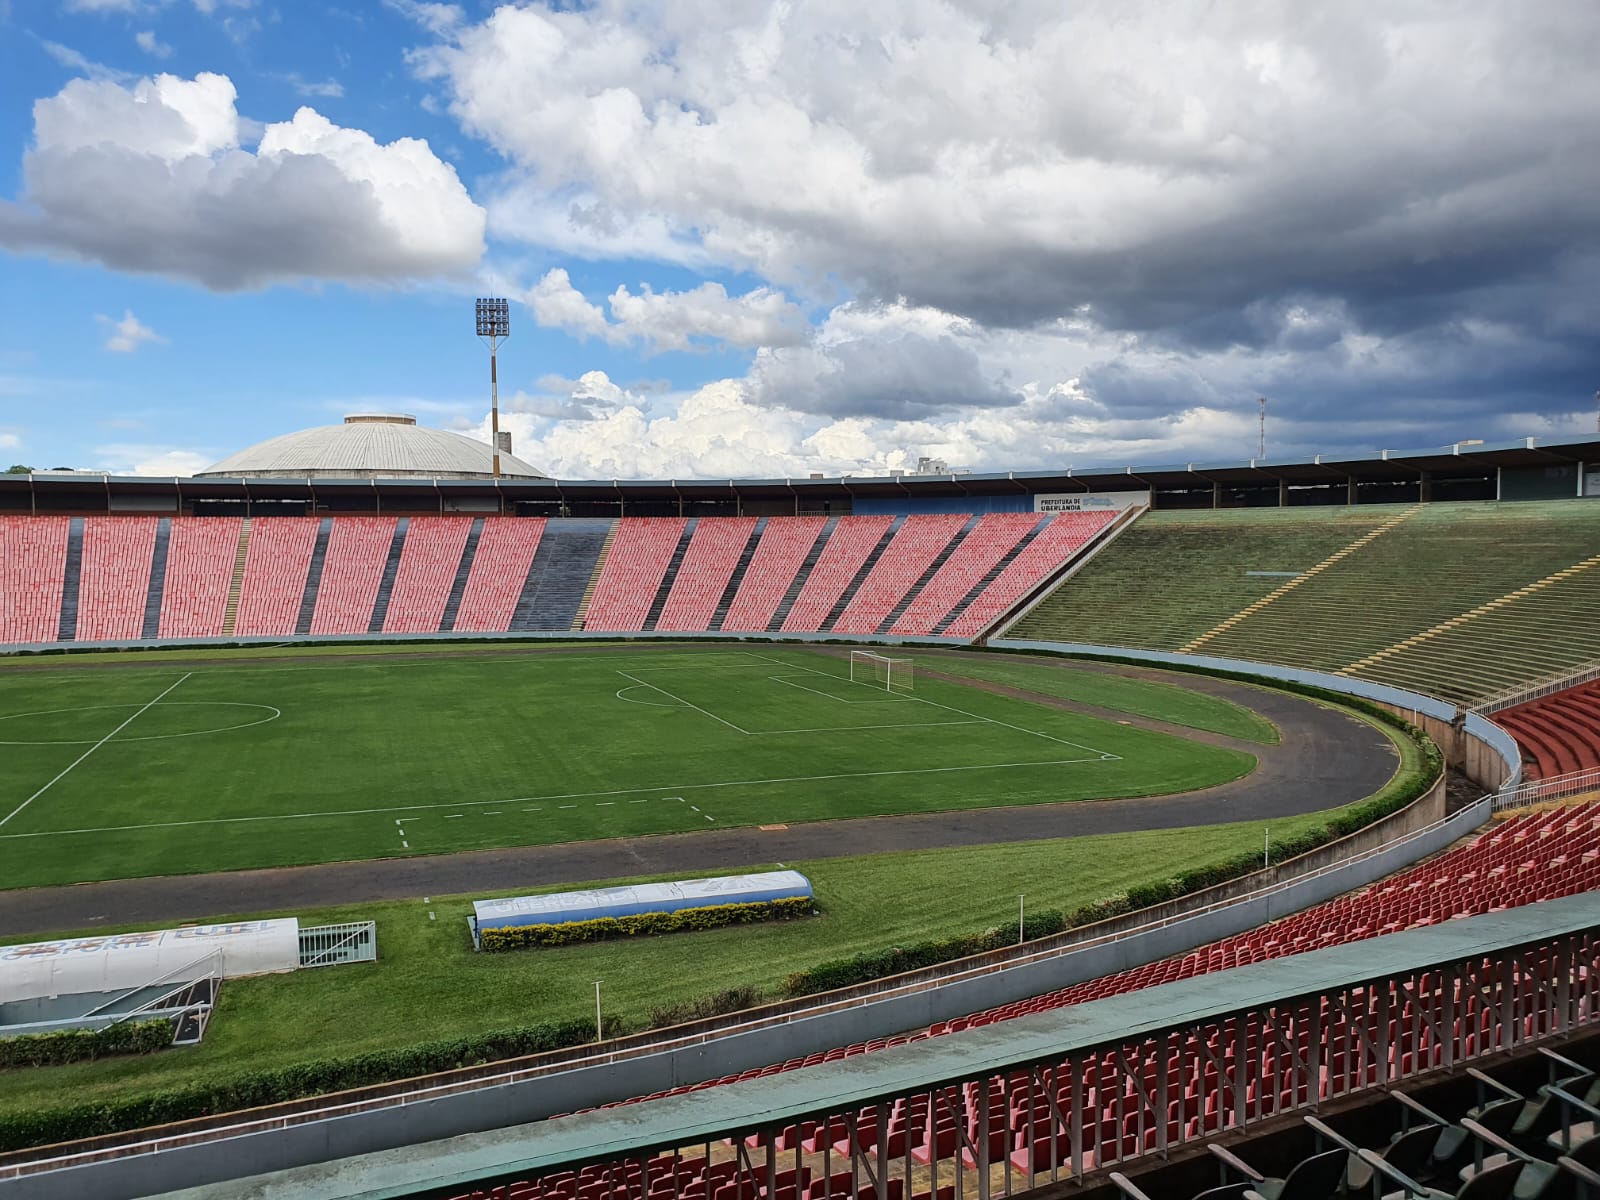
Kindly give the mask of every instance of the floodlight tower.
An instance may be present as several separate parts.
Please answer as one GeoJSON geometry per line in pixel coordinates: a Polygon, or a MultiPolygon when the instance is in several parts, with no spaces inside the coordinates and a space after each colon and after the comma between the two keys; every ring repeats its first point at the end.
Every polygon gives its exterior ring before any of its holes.
{"type": "Polygon", "coordinates": [[[493,462],[493,476],[497,479],[501,477],[497,387],[497,345],[509,337],[509,302],[503,298],[478,298],[475,303],[476,334],[489,345],[491,369],[491,407],[493,462]]]}
{"type": "Polygon", "coordinates": [[[1259,409],[1259,427],[1258,460],[1265,460],[1266,431],[1267,398],[1261,395],[1258,399],[1259,409]]]}

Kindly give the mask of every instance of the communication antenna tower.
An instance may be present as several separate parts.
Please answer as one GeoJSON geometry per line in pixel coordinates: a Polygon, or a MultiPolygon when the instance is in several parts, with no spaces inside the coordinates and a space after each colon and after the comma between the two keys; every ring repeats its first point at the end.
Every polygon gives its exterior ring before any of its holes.
{"type": "Polygon", "coordinates": [[[478,298],[475,303],[476,334],[489,346],[491,371],[491,407],[493,462],[493,476],[497,479],[501,477],[497,387],[497,344],[509,338],[509,304],[505,298],[478,298]]]}

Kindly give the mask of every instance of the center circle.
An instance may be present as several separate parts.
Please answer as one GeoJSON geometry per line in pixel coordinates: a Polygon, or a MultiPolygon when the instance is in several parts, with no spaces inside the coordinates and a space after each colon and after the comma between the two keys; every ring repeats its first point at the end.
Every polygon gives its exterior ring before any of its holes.
{"type": "MultiPolygon", "coordinates": [[[[238,730],[268,723],[281,717],[281,710],[271,705],[242,702],[214,701],[164,701],[158,707],[165,710],[180,707],[245,709],[264,714],[230,724],[219,724],[209,728],[140,736],[119,736],[114,739],[120,742],[162,740],[238,730]]],[[[103,711],[126,710],[141,711],[148,706],[138,703],[72,707],[11,714],[0,716],[0,746],[95,745],[103,738],[35,739],[7,739],[4,723],[28,718],[103,711]]]]}

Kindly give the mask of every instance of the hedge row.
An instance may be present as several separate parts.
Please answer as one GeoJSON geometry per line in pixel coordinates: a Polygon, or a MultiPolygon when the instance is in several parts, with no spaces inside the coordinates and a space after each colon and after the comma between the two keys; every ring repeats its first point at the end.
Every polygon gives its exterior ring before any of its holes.
{"type": "Polygon", "coordinates": [[[740,1011],[758,1006],[766,999],[762,988],[752,985],[740,985],[693,1000],[656,1006],[650,1010],[649,1028],[663,1028],[740,1011]]]}
{"type": "MultiPolygon", "coordinates": [[[[918,969],[1016,944],[1018,932],[1016,926],[1000,926],[978,933],[945,938],[861,953],[849,958],[827,962],[789,975],[784,982],[784,995],[797,997],[854,985],[891,975],[918,969]]],[[[1026,941],[1048,936],[1066,928],[1066,916],[1058,910],[1040,910],[1024,918],[1022,933],[1026,941]]]]}
{"type": "MultiPolygon", "coordinates": [[[[319,1060],[275,1070],[252,1072],[113,1102],[73,1104],[0,1115],[0,1152],[266,1105],[461,1067],[581,1045],[595,1040],[595,1025],[591,1018],[533,1025],[499,1033],[424,1044],[345,1058],[319,1060]]],[[[607,1018],[607,1037],[621,1033],[621,1023],[607,1018]]]]}
{"type": "Polygon", "coordinates": [[[126,1021],[99,1029],[67,1029],[0,1039],[0,1069],[56,1065],[117,1055],[149,1054],[171,1045],[174,1028],[169,1020],[158,1018],[139,1021],[126,1021]]]}
{"type": "Polygon", "coordinates": [[[555,947],[627,937],[707,930],[732,925],[802,918],[813,911],[813,899],[804,897],[747,903],[696,907],[669,912],[649,912],[619,917],[607,917],[556,924],[487,928],[480,932],[482,950],[498,951],[531,947],[555,947]]]}

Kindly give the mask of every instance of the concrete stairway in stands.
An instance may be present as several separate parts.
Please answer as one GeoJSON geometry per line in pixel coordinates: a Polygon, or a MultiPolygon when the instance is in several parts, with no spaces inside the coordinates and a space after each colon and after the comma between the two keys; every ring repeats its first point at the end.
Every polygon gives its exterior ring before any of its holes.
{"type": "Polygon", "coordinates": [[[902,615],[938,571],[981,521],[981,516],[973,515],[945,548],[938,554],[890,611],[875,631],[880,634],[886,633],[902,615]]]}
{"type": "Polygon", "coordinates": [[[380,580],[368,626],[368,633],[378,633],[383,631],[385,621],[406,538],[409,530],[409,518],[400,517],[391,539],[391,543],[380,580]]]}
{"type": "Polygon", "coordinates": [[[223,625],[223,636],[230,637],[234,635],[248,553],[248,545],[252,519],[248,516],[243,519],[239,536],[235,561],[226,601],[223,625]]]}
{"type": "Polygon", "coordinates": [[[1039,534],[1048,522],[1042,519],[1030,530],[1002,557],[935,626],[932,632],[934,636],[942,636],[951,624],[1005,571],[1039,534]]]}
{"type": "Polygon", "coordinates": [[[737,594],[767,526],[768,518],[764,517],[758,519],[736,564],[707,628],[711,631],[719,631],[737,594]]]}
{"type": "Polygon", "coordinates": [[[320,520],[295,629],[296,635],[303,636],[310,633],[317,595],[325,562],[328,543],[332,530],[333,518],[325,517],[320,520]]]}
{"type": "Polygon", "coordinates": [[[643,630],[654,631],[670,594],[698,523],[697,518],[689,518],[685,525],[644,621],[643,630]]]}
{"type": "Polygon", "coordinates": [[[480,538],[484,527],[484,517],[474,519],[463,549],[451,589],[447,597],[439,628],[441,632],[450,632],[454,630],[455,623],[480,538]]]}
{"type": "Polygon", "coordinates": [[[854,598],[856,593],[875,567],[892,540],[906,520],[905,516],[896,516],[858,569],[848,585],[837,599],[820,626],[820,632],[831,632],[835,624],[854,598]]]}
{"type": "Polygon", "coordinates": [[[141,638],[152,639],[159,635],[160,613],[164,589],[172,523],[171,518],[161,518],[157,524],[146,600],[142,621],[141,638]]]}
{"type": "Polygon", "coordinates": [[[587,598],[603,558],[602,551],[614,534],[616,522],[609,519],[563,518],[548,521],[536,551],[509,627],[513,631],[569,631],[578,617],[580,604],[587,598]]]}
{"type": "Polygon", "coordinates": [[[59,640],[72,641],[76,635],[78,602],[83,552],[84,518],[76,517],[70,520],[64,574],[64,582],[58,636],[59,640]]]}

